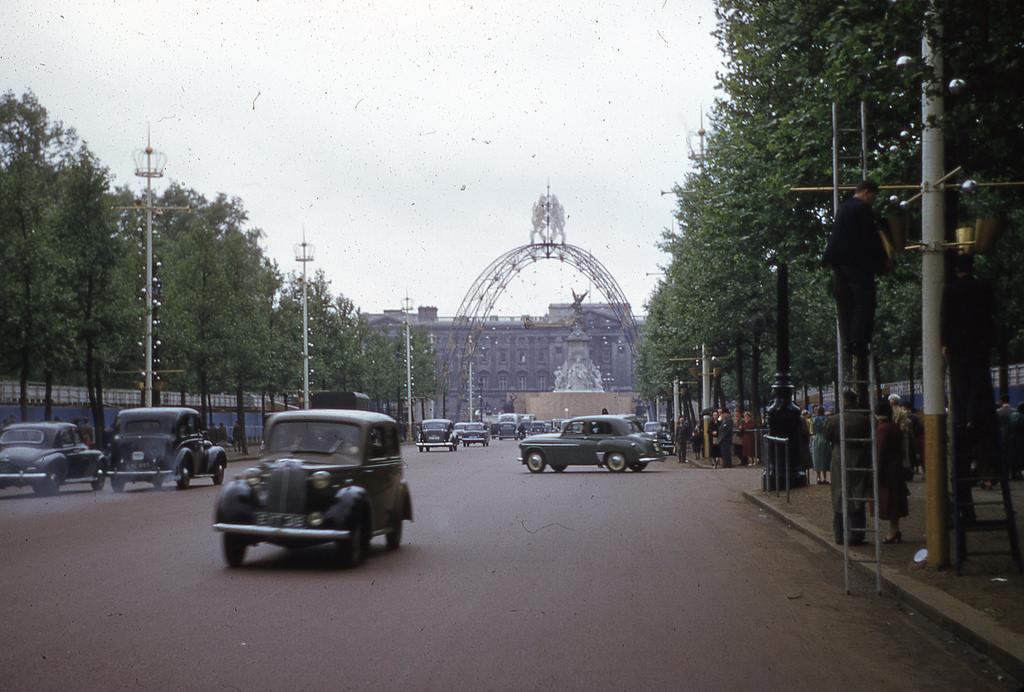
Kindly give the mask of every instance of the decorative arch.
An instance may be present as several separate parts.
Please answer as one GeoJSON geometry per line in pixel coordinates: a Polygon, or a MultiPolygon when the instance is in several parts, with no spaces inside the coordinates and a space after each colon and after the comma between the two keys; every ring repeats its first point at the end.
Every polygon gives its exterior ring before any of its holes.
{"type": "Polygon", "coordinates": [[[518,247],[503,254],[489,264],[476,279],[465,296],[453,320],[442,353],[440,387],[446,386],[455,367],[459,368],[457,392],[456,417],[460,412],[467,390],[468,364],[475,351],[478,336],[498,299],[517,275],[526,267],[542,260],[552,259],[571,265],[588,278],[609,304],[620,324],[627,342],[634,355],[639,335],[639,329],[628,302],[614,278],[595,256],[583,249],[566,243],[542,242],[518,247]]]}

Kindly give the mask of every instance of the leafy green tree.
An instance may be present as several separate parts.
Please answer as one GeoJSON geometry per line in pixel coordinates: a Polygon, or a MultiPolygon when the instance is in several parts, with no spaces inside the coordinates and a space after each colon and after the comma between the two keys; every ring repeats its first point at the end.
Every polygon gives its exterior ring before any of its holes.
{"type": "Polygon", "coordinates": [[[12,92],[6,92],[0,100],[0,265],[5,269],[0,275],[0,338],[5,346],[1,351],[5,366],[19,373],[21,417],[27,418],[27,383],[33,374],[42,374],[50,384],[55,369],[64,369],[68,363],[70,328],[67,322],[70,304],[60,292],[57,279],[63,269],[63,255],[52,227],[59,168],[77,141],[74,131],[50,120],[47,112],[30,92],[18,100],[12,92]]]}

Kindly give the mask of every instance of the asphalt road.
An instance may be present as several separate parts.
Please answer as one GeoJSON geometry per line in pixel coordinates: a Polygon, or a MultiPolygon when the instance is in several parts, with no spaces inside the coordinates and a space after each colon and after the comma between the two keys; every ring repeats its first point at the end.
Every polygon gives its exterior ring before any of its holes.
{"type": "MultiPolygon", "coordinates": [[[[326,689],[441,690],[704,690],[1015,689],[984,661],[923,619],[872,593],[872,583],[855,584],[854,595],[843,595],[841,562],[744,502],[738,491],[756,486],[756,470],[694,470],[675,463],[653,464],[643,473],[614,474],[594,468],[532,475],[516,462],[516,445],[509,440],[470,450],[406,454],[416,522],[407,526],[402,549],[388,553],[377,538],[370,560],[354,570],[341,570],[330,546],[291,552],[271,546],[252,548],[242,569],[226,569],[211,522],[217,489],[200,479],[186,492],[132,485],[124,494],[67,488],[56,498],[35,497],[29,490],[0,490],[0,690],[317,690],[326,689]]],[[[244,471],[244,461],[229,468],[229,478],[244,471]]]]}

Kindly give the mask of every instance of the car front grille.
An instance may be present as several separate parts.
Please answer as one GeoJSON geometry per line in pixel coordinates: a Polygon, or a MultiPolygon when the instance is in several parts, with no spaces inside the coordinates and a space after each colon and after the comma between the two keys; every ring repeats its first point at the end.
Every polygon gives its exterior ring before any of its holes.
{"type": "Polygon", "coordinates": [[[306,512],[307,492],[306,473],[298,464],[286,464],[272,470],[269,477],[267,502],[266,506],[268,513],[281,514],[291,514],[302,513],[306,512]]]}

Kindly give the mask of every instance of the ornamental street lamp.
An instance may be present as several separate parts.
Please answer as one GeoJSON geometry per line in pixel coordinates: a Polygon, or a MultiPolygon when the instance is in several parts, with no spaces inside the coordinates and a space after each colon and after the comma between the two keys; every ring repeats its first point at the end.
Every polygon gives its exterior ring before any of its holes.
{"type": "Polygon", "coordinates": [[[303,409],[310,409],[309,372],[309,340],[308,323],[307,264],[313,260],[315,250],[314,246],[306,242],[304,231],[302,243],[294,245],[296,261],[302,263],[302,299],[303,321],[303,409]]]}
{"type": "Polygon", "coordinates": [[[413,438],[413,401],[412,396],[411,349],[410,326],[409,317],[412,307],[412,301],[407,295],[403,302],[402,308],[404,315],[405,337],[406,344],[407,396],[407,440],[411,441],[413,438]]]}

